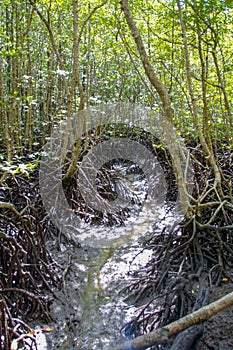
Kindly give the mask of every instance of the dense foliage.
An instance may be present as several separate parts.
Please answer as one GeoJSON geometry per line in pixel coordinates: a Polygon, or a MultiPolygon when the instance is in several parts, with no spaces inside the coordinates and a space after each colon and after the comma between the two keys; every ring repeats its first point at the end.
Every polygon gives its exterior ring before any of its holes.
{"type": "MultiPolygon", "coordinates": [[[[2,158],[7,152],[7,160],[11,161],[14,156],[29,152],[39,144],[44,143],[54,123],[78,109],[80,105],[86,106],[102,102],[117,101],[121,100],[145,104],[158,109],[160,105],[158,97],[144,73],[138,54],[126,24],[118,1],[77,1],[45,0],[35,1],[3,0],[1,8],[1,35],[2,47],[0,60],[1,78],[1,112],[0,117],[2,148],[2,158]]],[[[198,111],[198,117],[205,135],[209,133],[212,139],[232,142],[232,104],[231,83],[233,74],[231,45],[232,39],[232,10],[221,1],[185,1],[181,3],[186,32],[190,66],[191,83],[198,111]]],[[[175,123],[180,133],[185,137],[198,138],[198,133],[193,121],[193,101],[190,95],[190,88],[187,79],[187,68],[177,5],[175,1],[140,1],[133,4],[131,11],[142,36],[148,55],[155,70],[169,92],[175,117],[175,123]]]]}

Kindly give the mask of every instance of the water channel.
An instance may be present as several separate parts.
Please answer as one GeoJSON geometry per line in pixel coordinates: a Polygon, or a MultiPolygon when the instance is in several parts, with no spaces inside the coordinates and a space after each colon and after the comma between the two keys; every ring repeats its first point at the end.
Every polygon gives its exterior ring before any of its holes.
{"type": "Polygon", "coordinates": [[[135,272],[145,267],[152,257],[153,251],[146,243],[152,235],[161,232],[163,226],[173,225],[175,218],[173,214],[167,215],[167,208],[154,206],[146,200],[147,185],[145,180],[137,174],[130,180],[137,192],[138,203],[132,203],[131,214],[123,225],[114,227],[86,225],[85,229],[86,234],[95,237],[109,237],[109,244],[99,245],[91,244],[91,246],[76,247],[61,241],[58,249],[56,242],[48,242],[49,249],[57,262],[64,268],[64,284],[61,292],[56,292],[57,297],[51,307],[51,313],[55,321],[52,325],[53,330],[48,337],[49,349],[78,350],[109,350],[109,346],[126,338],[120,329],[133,318],[136,309],[133,298],[129,299],[125,290],[135,272]],[[113,240],[114,235],[118,238],[113,240]]]}

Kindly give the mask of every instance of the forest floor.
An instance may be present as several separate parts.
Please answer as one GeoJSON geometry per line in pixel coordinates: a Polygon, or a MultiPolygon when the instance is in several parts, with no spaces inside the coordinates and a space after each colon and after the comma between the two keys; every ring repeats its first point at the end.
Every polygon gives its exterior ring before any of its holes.
{"type": "MultiPolygon", "coordinates": [[[[130,321],[129,336],[138,336],[142,330],[159,321],[158,304],[161,311],[166,310],[168,322],[175,315],[171,311],[179,308],[179,301],[184,300],[185,311],[192,310],[194,301],[189,275],[193,277],[192,283],[197,284],[196,277],[206,278],[204,269],[204,276],[199,276],[200,264],[204,262],[212,271],[211,281],[213,285],[226,275],[224,270],[212,268],[219,265],[219,258],[224,256],[224,262],[228,269],[233,267],[232,204],[221,200],[208,179],[202,174],[205,167],[203,153],[194,156],[200,160],[196,165],[195,171],[197,187],[194,198],[198,197],[202,192],[202,206],[201,215],[195,217],[195,222],[182,223],[171,230],[166,221],[160,220],[165,229],[158,225],[159,234],[148,240],[153,256],[149,264],[144,268],[139,270],[139,275],[133,273],[129,291],[130,296],[136,296],[134,304],[140,307],[146,301],[145,313],[148,317],[145,324],[144,312],[139,311],[139,316],[130,321]],[[148,304],[148,298],[156,302],[155,306],[148,304]],[[161,286],[166,286],[167,297],[164,292],[161,286]],[[174,280],[170,278],[171,275],[178,277],[174,280]],[[223,228],[216,232],[215,227],[223,228]]],[[[67,286],[65,278],[71,267],[70,255],[63,263],[55,264],[46,244],[47,239],[58,240],[62,257],[66,247],[60,234],[52,224],[49,217],[45,211],[41,198],[38,177],[38,169],[28,177],[24,174],[9,177],[6,182],[6,186],[0,187],[0,212],[0,270],[1,276],[0,291],[6,301],[10,300],[8,307],[12,315],[29,315],[35,320],[42,320],[47,323],[52,320],[49,313],[53,298],[47,298],[47,293],[55,288],[64,290],[67,286]]],[[[233,306],[213,317],[205,323],[205,333],[196,346],[194,350],[233,350],[233,306]]],[[[119,222],[118,218],[112,215],[104,222],[105,216],[101,217],[98,211],[94,212],[80,200],[76,178],[65,191],[69,194],[70,205],[76,204],[72,209],[85,214],[83,218],[90,217],[94,224],[100,223],[113,225],[119,222]]],[[[12,317],[8,317],[8,311],[6,302],[3,309],[4,317],[0,318],[0,329],[2,320],[9,320],[7,325],[3,325],[7,340],[0,348],[7,349],[13,335],[19,337],[23,334],[27,334],[29,326],[23,325],[16,335],[11,330],[13,325],[18,327],[12,317]]],[[[225,193],[231,193],[232,183],[232,154],[223,153],[219,156],[226,172],[225,193]]],[[[233,290],[233,278],[230,282],[223,283],[212,291],[209,302],[215,301],[233,290]]],[[[108,170],[100,174],[101,193],[108,198],[111,185],[116,178],[110,177],[108,170]]],[[[163,170],[167,174],[168,190],[167,202],[176,200],[176,194],[172,169],[168,168],[163,170]]],[[[71,302],[72,314],[74,314],[74,329],[78,331],[79,319],[74,312],[74,302],[71,302]]],[[[88,278],[94,276],[99,273],[90,265],[88,278]]],[[[86,262],[92,261],[91,250],[84,255],[86,262]]],[[[85,281],[85,275],[86,271],[84,266],[83,274],[78,274],[79,280],[85,281]]],[[[81,285],[74,282],[75,293],[79,294],[81,285]]],[[[68,328],[60,309],[58,311],[63,318],[60,323],[68,328]]],[[[79,311],[78,298],[75,296],[71,301],[75,301],[79,311]]],[[[80,263],[75,254],[73,260],[76,265],[80,263]]],[[[159,160],[165,164],[162,154],[159,160]]],[[[103,262],[99,259],[99,270],[103,262]]],[[[77,282],[77,275],[71,281],[77,282]]],[[[179,318],[179,309],[175,317],[179,318]]],[[[233,276],[233,271],[226,276],[233,276]]],[[[76,334],[70,341],[73,343],[76,334]]],[[[133,203],[137,204],[136,197],[133,203]]]]}
{"type": "MultiPolygon", "coordinates": [[[[216,315],[208,320],[205,324],[205,329],[204,334],[196,346],[196,350],[228,350],[233,349],[233,306],[221,312],[216,315]]],[[[233,283],[225,283],[220,286],[215,288],[211,294],[210,303],[224,296],[229,293],[233,291],[233,283]]]]}

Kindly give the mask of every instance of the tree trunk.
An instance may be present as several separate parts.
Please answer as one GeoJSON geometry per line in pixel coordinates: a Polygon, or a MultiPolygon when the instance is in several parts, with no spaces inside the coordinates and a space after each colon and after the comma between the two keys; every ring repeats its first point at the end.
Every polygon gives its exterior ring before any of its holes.
{"type": "Polygon", "coordinates": [[[122,344],[116,345],[109,349],[120,350],[144,350],[152,346],[157,344],[166,343],[168,340],[170,338],[176,334],[192,326],[199,324],[204,321],[208,319],[221,311],[233,305],[233,291],[225,296],[210,304],[205,306],[198,310],[164,327],[126,342],[122,344]]]}
{"type": "Polygon", "coordinates": [[[122,7],[128,26],[130,29],[135,42],[146,74],[152,85],[158,93],[162,103],[162,107],[163,113],[162,119],[158,121],[162,130],[162,140],[166,145],[171,155],[172,159],[173,168],[175,172],[179,191],[180,201],[183,213],[187,216],[191,214],[189,197],[187,192],[185,175],[183,172],[181,162],[181,157],[184,156],[180,145],[178,141],[174,130],[173,119],[173,108],[172,110],[170,99],[165,86],[156,74],[150,61],[145,49],[141,36],[133,19],[128,5],[128,0],[122,0],[121,3],[122,7]]]}
{"type": "Polygon", "coordinates": [[[130,10],[128,4],[128,0],[122,0],[121,2],[123,11],[129,28],[130,28],[132,35],[137,46],[138,51],[146,74],[152,85],[156,90],[159,95],[162,102],[163,111],[166,117],[170,123],[173,123],[173,110],[171,107],[170,99],[165,86],[155,73],[155,72],[147,54],[141,36],[131,15],[130,10]]]}
{"type": "Polygon", "coordinates": [[[186,72],[189,92],[193,109],[194,121],[200,140],[203,150],[207,157],[208,157],[209,163],[212,168],[215,177],[215,181],[214,185],[218,188],[222,195],[221,182],[221,175],[213,153],[209,147],[204,136],[200,123],[198,114],[198,110],[192,84],[190,64],[189,54],[187,41],[186,30],[184,21],[182,11],[180,0],[177,0],[177,5],[179,13],[180,24],[182,33],[184,50],[185,56],[186,68],[186,72]]]}

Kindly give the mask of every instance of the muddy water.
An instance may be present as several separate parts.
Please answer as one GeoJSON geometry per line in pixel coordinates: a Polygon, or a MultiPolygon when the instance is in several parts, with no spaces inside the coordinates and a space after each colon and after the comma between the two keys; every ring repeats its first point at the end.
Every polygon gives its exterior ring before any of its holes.
{"type": "MultiPolygon", "coordinates": [[[[141,222],[138,228],[143,234],[140,236],[134,237],[130,240],[128,234],[126,242],[121,237],[118,244],[115,241],[113,246],[100,248],[67,246],[66,243],[60,245],[60,251],[53,247],[51,250],[58,263],[64,267],[64,280],[63,291],[56,293],[58,298],[51,307],[51,311],[55,321],[52,325],[54,331],[48,336],[49,345],[49,349],[70,349],[91,350],[109,349],[109,345],[125,339],[121,331],[122,327],[133,318],[136,310],[133,298],[129,299],[125,290],[125,286],[129,284],[135,272],[143,269],[152,257],[153,251],[144,243],[154,234],[161,232],[162,226],[172,225],[175,216],[171,215],[167,219],[157,224],[157,227],[152,228],[152,219],[148,221],[149,212],[144,218],[145,222],[141,222]],[[151,229],[147,229],[150,225],[151,229]]],[[[134,221],[133,226],[137,226],[134,221]]]]}
{"type": "MultiPolygon", "coordinates": [[[[121,337],[121,329],[127,321],[131,319],[135,309],[132,303],[125,300],[126,294],[123,289],[128,283],[133,272],[146,265],[152,255],[152,251],[143,246],[143,237],[118,246],[101,248],[78,248],[61,245],[62,252],[51,248],[52,253],[65,270],[63,291],[56,293],[57,298],[51,307],[52,316],[56,320],[52,326],[54,330],[49,336],[48,341],[51,349],[80,349],[84,350],[95,349],[105,349],[108,345],[117,340],[121,337]]],[[[149,232],[144,235],[144,239],[149,238],[149,232]]]]}
{"type": "Polygon", "coordinates": [[[162,226],[173,225],[176,216],[173,212],[168,215],[168,208],[155,206],[145,199],[146,183],[136,175],[133,185],[137,190],[137,197],[143,204],[135,204],[135,210],[131,216],[127,219],[124,225],[117,227],[107,227],[103,225],[95,227],[87,225],[84,229],[87,236],[90,240],[94,239],[89,246],[77,247],[70,245],[65,241],[60,243],[59,249],[56,242],[49,242],[49,247],[54,259],[63,267],[63,287],[61,291],[56,293],[56,298],[51,306],[51,313],[54,319],[53,330],[48,337],[48,349],[77,350],[108,350],[110,345],[123,340],[124,336],[121,331],[122,327],[133,318],[136,309],[133,298],[129,299],[125,290],[134,272],[144,268],[152,256],[153,252],[145,243],[153,234],[161,232],[162,226]],[[157,226],[154,226],[155,221],[157,226]]]}
{"type": "Polygon", "coordinates": [[[149,250],[142,250],[136,242],[131,246],[126,246],[119,248],[109,249],[103,249],[93,269],[89,269],[88,274],[90,278],[84,290],[82,297],[84,304],[84,313],[81,321],[82,333],[85,339],[79,349],[106,349],[108,344],[113,343],[121,337],[121,329],[125,323],[131,319],[135,308],[130,301],[125,302],[125,294],[123,291],[130,278],[131,273],[141,267],[147,262],[151,255],[149,250]]]}

